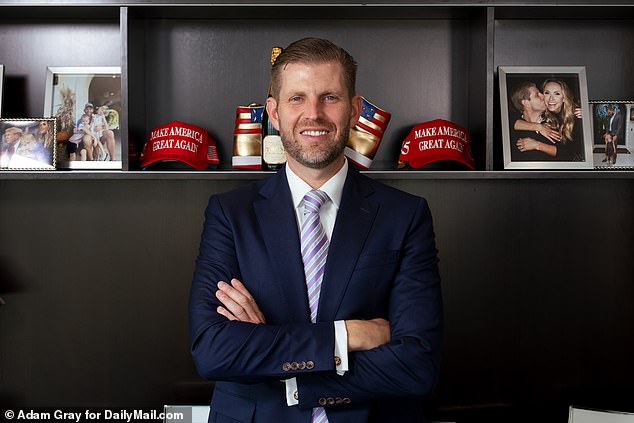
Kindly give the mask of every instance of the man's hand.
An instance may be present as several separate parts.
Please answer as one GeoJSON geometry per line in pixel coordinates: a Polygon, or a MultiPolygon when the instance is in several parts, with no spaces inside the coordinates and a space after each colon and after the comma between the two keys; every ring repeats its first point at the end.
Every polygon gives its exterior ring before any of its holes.
{"type": "Polygon", "coordinates": [[[539,125],[539,129],[537,132],[539,133],[549,140],[554,143],[559,142],[561,139],[561,134],[546,124],[537,124],[539,125]]]}
{"type": "Polygon", "coordinates": [[[218,290],[216,296],[223,305],[217,308],[217,312],[230,320],[262,324],[266,323],[265,318],[251,294],[240,281],[234,278],[230,285],[223,281],[218,282],[218,290]]]}
{"type": "Polygon", "coordinates": [[[346,320],[345,322],[348,335],[348,352],[359,351],[366,351],[387,343],[390,341],[390,329],[388,320],[380,318],[369,320],[346,320]]]}

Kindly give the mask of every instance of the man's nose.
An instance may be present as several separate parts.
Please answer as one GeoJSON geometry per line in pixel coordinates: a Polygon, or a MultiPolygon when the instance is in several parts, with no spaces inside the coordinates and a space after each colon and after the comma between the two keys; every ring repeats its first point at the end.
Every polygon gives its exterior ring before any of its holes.
{"type": "Polygon", "coordinates": [[[305,114],[307,118],[314,119],[318,118],[321,116],[323,109],[323,105],[319,98],[312,98],[307,101],[306,105],[305,114]]]}

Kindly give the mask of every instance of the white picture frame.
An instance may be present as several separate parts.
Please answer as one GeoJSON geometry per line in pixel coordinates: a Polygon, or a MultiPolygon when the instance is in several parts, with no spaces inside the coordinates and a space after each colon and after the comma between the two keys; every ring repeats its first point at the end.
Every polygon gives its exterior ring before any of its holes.
{"type": "Polygon", "coordinates": [[[57,118],[57,167],[67,169],[122,169],[121,115],[121,68],[116,66],[110,67],[48,67],[46,79],[44,116],[57,118]],[[91,116],[87,124],[81,124],[83,114],[91,116]],[[92,111],[87,107],[92,104],[92,111]]]}

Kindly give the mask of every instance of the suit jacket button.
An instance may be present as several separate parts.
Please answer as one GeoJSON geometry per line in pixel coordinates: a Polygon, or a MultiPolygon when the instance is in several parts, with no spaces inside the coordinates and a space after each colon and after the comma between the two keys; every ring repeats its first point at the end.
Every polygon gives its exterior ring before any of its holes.
{"type": "Polygon", "coordinates": [[[298,370],[299,365],[298,364],[297,362],[292,362],[290,366],[291,368],[291,370],[298,370]]]}
{"type": "Polygon", "coordinates": [[[328,398],[327,399],[327,404],[330,405],[334,405],[335,403],[335,402],[334,398],[330,397],[328,398]]]}
{"type": "Polygon", "coordinates": [[[341,364],[341,358],[338,356],[334,356],[335,365],[338,366],[342,365],[341,364]]]}
{"type": "Polygon", "coordinates": [[[291,367],[290,363],[286,362],[285,362],[282,367],[285,372],[288,372],[291,368],[291,367]]]}
{"type": "Polygon", "coordinates": [[[319,403],[321,406],[325,406],[327,403],[327,402],[326,398],[323,398],[323,397],[319,399],[319,403]]]}
{"type": "Polygon", "coordinates": [[[315,366],[313,361],[307,361],[306,364],[306,369],[310,369],[309,370],[314,368],[314,366],[315,366]]]}
{"type": "Polygon", "coordinates": [[[298,363],[298,369],[300,370],[304,370],[306,367],[306,362],[302,361],[298,363]]]}

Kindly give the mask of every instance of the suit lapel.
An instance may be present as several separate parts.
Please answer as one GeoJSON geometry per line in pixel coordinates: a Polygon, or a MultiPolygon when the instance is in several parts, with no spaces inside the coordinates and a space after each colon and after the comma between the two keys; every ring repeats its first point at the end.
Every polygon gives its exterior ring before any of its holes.
{"type": "Polygon", "coordinates": [[[338,213],[329,248],[325,272],[321,288],[317,320],[322,321],[334,320],[346,290],[354,268],[367,238],[378,210],[378,205],[371,201],[372,187],[350,166],[343,190],[342,199],[338,213]]]}
{"type": "Polygon", "coordinates": [[[260,191],[261,198],[253,202],[256,216],[276,278],[279,282],[277,286],[279,297],[284,299],[290,322],[303,322],[310,321],[310,317],[305,280],[295,213],[292,204],[292,199],[286,178],[285,170],[282,170],[265,182],[260,191]]]}

